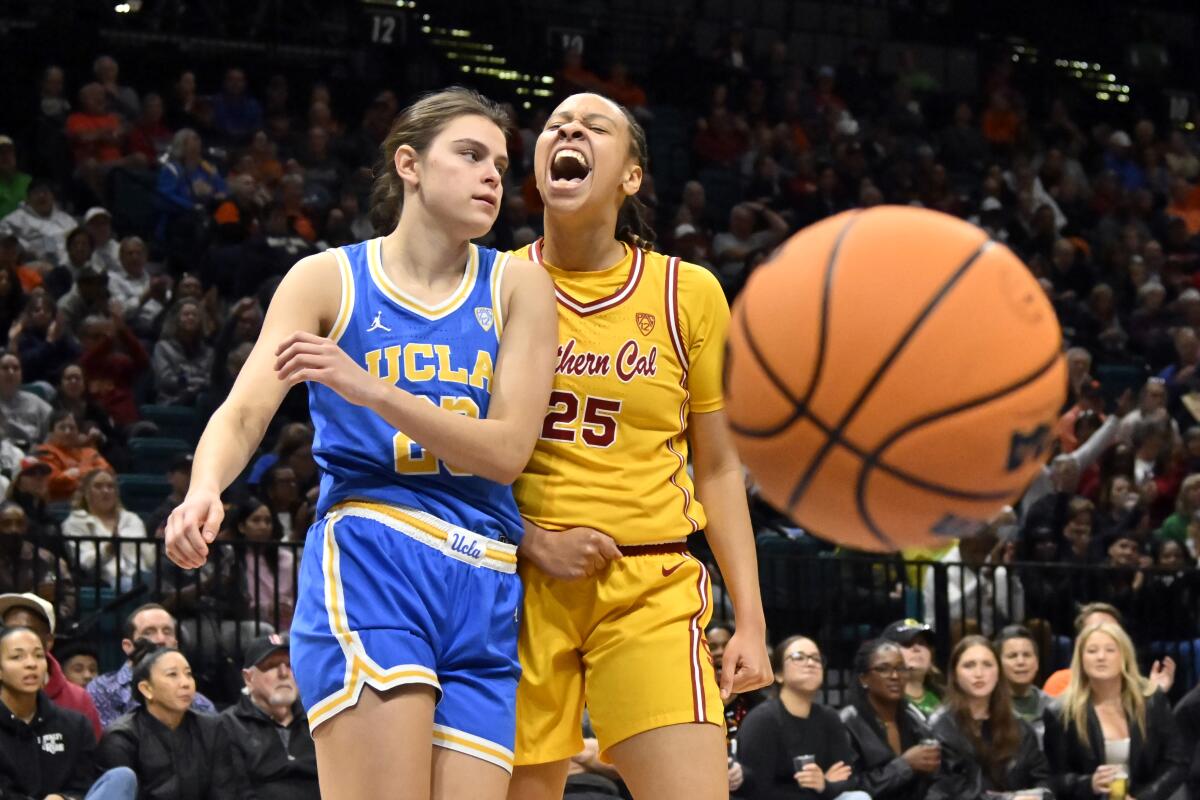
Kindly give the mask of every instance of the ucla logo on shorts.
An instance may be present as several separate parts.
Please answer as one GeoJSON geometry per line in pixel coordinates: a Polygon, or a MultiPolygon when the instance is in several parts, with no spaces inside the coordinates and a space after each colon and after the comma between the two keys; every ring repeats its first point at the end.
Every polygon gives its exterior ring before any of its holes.
{"type": "Polygon", "coordinates": [[[490,331],[494,323],[494,316],[493,309],[486,307],[476,307],[474,311],[476,319],[485,332],[490,331]]]}
{"type": "Polygon", "coordinates": [[[483,537],[466,531],[450,531],[442,549],[447,555],[458,560],[477,566],[483,562],[486,554],[486,544],[487,540],[483,537]]]}

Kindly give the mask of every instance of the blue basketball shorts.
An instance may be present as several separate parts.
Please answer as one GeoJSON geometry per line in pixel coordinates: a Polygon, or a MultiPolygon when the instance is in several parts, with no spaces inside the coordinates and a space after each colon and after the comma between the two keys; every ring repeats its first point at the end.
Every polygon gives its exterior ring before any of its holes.
{"type": "Polygon", "coordinates": [[[516,567],[516,547],[468,532],[420,511],[356,499],[338,505],[309,529],[300,573],[297,606],[291,631],[291,656],[298,687],[312,729],[356,704],[365,685],[383,692],[403,685],[426,684],[438,693],[432,743],[485,760],[512,772],[515,729],[515,696],[520,673],[517,646],[522,590],[516,567]]]}

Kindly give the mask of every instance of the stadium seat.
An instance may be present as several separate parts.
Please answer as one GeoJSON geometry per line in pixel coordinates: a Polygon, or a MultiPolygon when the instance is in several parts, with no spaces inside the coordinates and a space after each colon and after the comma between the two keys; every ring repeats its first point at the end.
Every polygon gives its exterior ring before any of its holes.
{"type": "Polygon", "coordinates": [[[55,395],[54,389],[44,383],[37,382],[24,384],[19,389],[29,392],[48,402],[53,402],[55,395]]]}
{"type": "Polygon", "coordinates": [[[130,511],[140,514],[152,512],[170,495],[171,487],[165,476],[161,474],[149,474],[136,473],[118,475],[118,484],[123,505],[130,511]]]}
{"type": "Polygon", "coordinates": [[[177,457],[191,452],[193,448],[189,442],[182,439],[153,437],[136,437],[129,440],[129,448],[134,470],[139,473],[155,474],[160,473],[165,474],[172,463],[177,457]]]}
{"type": "Polygon", "coordinates": [[[193,443],[197,441],[202,430],[202,421],[200,413],[194,408],[178,406],[149,404],[140,406],[140,412],[143,419],[154,423],[158,428],[161,436],[180,439],[193,443]]]}

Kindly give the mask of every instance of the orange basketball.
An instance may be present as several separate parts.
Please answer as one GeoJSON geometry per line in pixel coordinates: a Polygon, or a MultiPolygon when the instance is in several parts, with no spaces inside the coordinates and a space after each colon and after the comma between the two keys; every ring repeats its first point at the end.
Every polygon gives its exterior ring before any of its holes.
{"type": "Polygon", "coordinates": [[[1006,504],[1016,500],[1043,465],[1066,390],[1066,369],[1055,311],[1032,275],[1012,252],[969,223],[942,213],[909,207],[885,206],[840,214],[799,232],[754,273],[733,308],[726,367],[727,411],[739,451],[766,498],[811,533],[852,548],[885,551],[973,534],[1006,504]]]}

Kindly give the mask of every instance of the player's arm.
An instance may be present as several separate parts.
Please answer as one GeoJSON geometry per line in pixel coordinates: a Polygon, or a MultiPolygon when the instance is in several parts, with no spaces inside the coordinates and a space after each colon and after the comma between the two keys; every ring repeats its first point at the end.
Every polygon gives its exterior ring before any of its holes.
{"type": "Polygon", "coordinates": [[[227,399],[210,418],[196,450],[188,494],[167,520],[165,531],[168,556],[181,567],[194,568],[203,565],[209,546],[218,532],[223,515],[220,494],[247,465],[291,385],[277,378],[274,368],[275,353],[280,343],[299,330],[314,333],[326,331],[331,327],[340,304],[339,292],[329,290],[342,280],[333,253],[321,253],[301,260],[283,278],[268,309],[261,332],[227,399]]]}
{"type": "Polygon", "coordinates": [[[501,287],[505,323],[493,380],[487,419],[479,419],[435,406],[426,399],[397,386],[374,378],[329,340],[309,334],[298,334],[281,343],[274,368],[289,385],[308,380],[324,383],[350,402],[371,409],[450,467],[505,484],[515,481],[531,456],[548,402],[552,384],[557,344],[557,318],[552,282],[544,270],[528,261],[511,259],[501,287]]]}
{"type": "Polygon", "coordinates": [[[692,399],[687,430],[692,450],[696,495],[707,513],[706,537],[715,555],[735,610],[735,634],[725,650],[723,677],[721,688],[722,696],[766,686],[772,678],[759,585],[755,542],[749,515],[742,465],[735,449],[723,405],[723,356],[730,314],[721,287],[710,272],[690,264],[679,265],[678,300],[689,360],[688,386],[692,399]]]}

